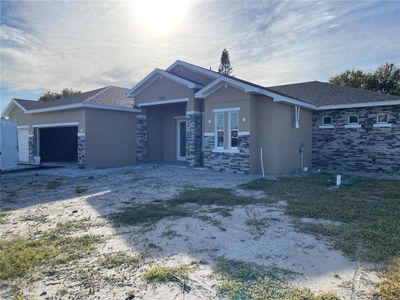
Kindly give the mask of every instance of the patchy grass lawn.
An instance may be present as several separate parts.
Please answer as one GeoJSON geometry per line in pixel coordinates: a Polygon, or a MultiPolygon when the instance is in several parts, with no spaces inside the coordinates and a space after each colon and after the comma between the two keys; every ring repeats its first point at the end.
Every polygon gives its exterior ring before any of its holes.
{"type": "Polygon", "coordinates": [[[66,236],[64,231],[60,233],[59,226],[56,229],[48,231],[32,239],[24,238],[18,238],[10,240],[0,240],[0,279],[6,280],[16,278],[22,278],[28,275],[32,275],[35,270],[42,266],[54,266],[60,264],[64,264],[82,257],[95,249],[95,245],[103,241],[102,236],[90,235],[85,235],[77,237],[66,236]]]}
{"type": "Polygon", "coordinates": [[[257,180],[241,186],[246,189],[263,190],[267,196],[277,200],[284,200],[288,203],[284,211],[289,215],[297,218],[295,224],[300,231],[329,238],[335,247],[350,257],[359,260],[365,260],[379,263],[384,262],[394,266],[384,276],[385,280],[379,287],[377,292],[382,299],[400,299],[400,270],[399,266],[400,250],[400,181],[391,180],[355,179],[352,185],[334,188],[334,176],[325,174],[302,177],[285,177],[275,181],[257,180]],[[302,222],[300,218],[317,218],[341,222],[340,225],[329,223],[302,222]]]}
{"type": "Polygon", "coordinates": [[[48,298],[116,298],[120,299],[155,298],[159,295],[172,296],[185,289],[193,298],[319,300],[349,299],[353,289],[360,297],[368,294],[376,277],[364,260],[389,263],[392,267],[382,273],[383,280],[372,295],[377,299],[400,299],[399,222],[399,204],[400,194],[398,181],[356,179],[352,185],[335,188],[335,177],[324,174],[301,177],[287,177],[272,181],[255,181],[238,187],[234,187],[251,177],[181,169],[175,170],[169,166],[160,172],[152,167],[146,170],[145,175],[122,171],[111,176],[97,175],[80,177],[40,176],[41,184],[23,184],[9,180],[7,189],[1,193],[11,210],[0,214],[1,233],[0,248],[0,281],[4,282],[0,297],[16,298],[41,297],[45,291],[48,298]],[[358,262],[349,260],[333,249],[327,239],[338,249],[358,262]],[[131,183],[138,179],[147,181],[139,186],[131,183]],[[336,294],[315,292],[335,290],[336,294]],[[207,181],[199,175],[208,174],[207,181]],[[120,227],[126,225],[138,226],[130,228],[120,227]],[[19,237],[11,239],[10,232],[19,237]],[[357,268],[359,277],[353,276],[357,268]],[[276,202],[286,201],[286,206],[276,202]],[[305,232],[324,239],[312,237],[305,232]]]}
{"type": "MultiPolygon", "coordinates": [[[[174,198],[170,200],[160,203],[154,203],[142,205],[134,205],[126,208],[122,211],[111,215],[111,218],[118,223],[122,225],[137,225],[150,223],[153,224],[167,217],[183,217],[194,216],[198,210],[198,206],[207,206],[214,205],[221,206],[220,210],[215,208],[210,211],[219,213],[223,216],[227,216],[234,205],[245,205],[262,202],[267,202],[267,199],[255,199],[251,197],[247,197],[235,195],[232,191],[227,189],[207,188],[202,188],[200,189],[193,189],[185,190],[174,198]]],[[[198,216],[205,221],[203,215],[198,216]]],[[[218,226],[217,222],[215,225],[218,226]]]]}
{"type": "Polygon", "coordinates": [[[356,259],[366,259],[372,261],[383,261],[400,256],[400,181],[361,179],[356,180],[352,186],[343,186],[337,190],[334,186],[334,177],[330,175],[314,175],[303,177],[285,177],[275,181],[258,180],[241,186],[248,189],[263,190],[267,196],[277,200],[286,200],[285,212],[290,215],[296,217],[318,218],[342,222],[342,226],[327,224],[318,224],[301,222],[297,223],[300,229],[307,232],[327,236],[335,240],[335,246],[346,254],[356,259]]]}
{"type": "Polygon", "coordinates": [[[287,270],[271,266],[261,266],[257,264],[222,258],[219,258],[214,267],[214,272],[222,277],[223,281],[218,287],[219,294],[230,299],[275,299],[298,300],[340,300],[334,293],[327,293],[316,295],[308,290],[291,287],[287,283],[286,279],[295,274],[287,270]]]}

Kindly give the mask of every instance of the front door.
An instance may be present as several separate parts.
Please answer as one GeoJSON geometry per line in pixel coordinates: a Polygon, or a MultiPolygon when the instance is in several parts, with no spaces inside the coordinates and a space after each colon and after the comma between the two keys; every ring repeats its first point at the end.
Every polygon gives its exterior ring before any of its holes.
{"type": "Polygon", "coordinates": [[[184,119],[177,119],[177,160],[180,161],[185,161],[186,159],[186,120],[184,119]]]}

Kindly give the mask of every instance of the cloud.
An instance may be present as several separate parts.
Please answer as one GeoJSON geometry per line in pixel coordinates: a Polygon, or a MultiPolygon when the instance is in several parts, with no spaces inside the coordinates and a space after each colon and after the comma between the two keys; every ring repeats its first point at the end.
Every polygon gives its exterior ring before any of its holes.
{"type": "Polygon", "coordinates": [[[267,85],[310,80],[326,80],[331,76],[347,68],[372,68],[388,60],[399,62],[400,45],[399,28],[400,6],[398,2],[280,1],[227,1],[211,2],[201,1],[191,2],[187,9],[186,16],[173,32],[160,36],[154,36],[135,21],[135,7],[129,2],[62,2],[26,2],[10,3],[3,7],[0,58],[2,63],[1,72],[1,85],[17,91],[59,90],[65,87],[86,90],[110,84],[129,87],[156,67],[165,68],[178,58],[208,67],[217,68],[220,52],[226,47],[230,52],[235,74],[239,77],[267,85]]]}

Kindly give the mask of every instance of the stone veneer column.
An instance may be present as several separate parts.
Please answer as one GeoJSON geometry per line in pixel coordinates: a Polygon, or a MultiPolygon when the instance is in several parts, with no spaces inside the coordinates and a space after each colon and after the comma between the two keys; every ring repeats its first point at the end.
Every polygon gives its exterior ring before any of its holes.
{"type": "Polygon", "coordinates": [[[238,135],[238,152],[228,152],[230,150],[226,149],[227,152],[218,152],[212,150],[215,148],[215,137],[212,133],[212,135],[204,135],[204,166],[210,168],[214,170],[219,171],[238,173],[246,173],[246,174],[250,172],[250,135],[238,135]]]}
{"type": "Polygon", "coordinates": [[[28,143],[29,159],[29,163],[31,163],[33,162],[33,158],[35,154],[35,151],[36,139],[34,134],[29,134],[28,139],[28,143]]]}
{"type": "Polygon", "coordinates": [[[201,112],[193,111],[188,111],[186,114],[186,160],[188,164],[192,167],[198,167],[203,166],[202,139],[202,116],[201,112]]]}
{"type": "Polygon", "coordinates": [[[79,168],[84,168],[85,166],[85,156],[86,152],[85,141],[85,133],[78,133],[77,139],[78,141],[78,163],[79,168]]]}
{"type": "Polygon", "coordinates": [[[137,163],[144,163],[148,162],[148,156],[147,135],[147,116],[145,115],[138,115],[136,119],[136,157],[137,163]]]}

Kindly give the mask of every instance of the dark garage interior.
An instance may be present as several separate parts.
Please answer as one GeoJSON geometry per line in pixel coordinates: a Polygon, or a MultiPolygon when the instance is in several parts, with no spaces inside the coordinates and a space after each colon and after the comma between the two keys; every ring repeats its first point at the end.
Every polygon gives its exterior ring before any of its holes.
{"type": "Polygon", "coordinates": [[[66,127],[44,128],[40,128],[40,154],[42,162],[61,161],[77,161],[77,142],[78,126],[72,127],[66,127]]]}

